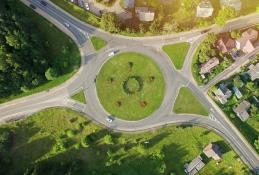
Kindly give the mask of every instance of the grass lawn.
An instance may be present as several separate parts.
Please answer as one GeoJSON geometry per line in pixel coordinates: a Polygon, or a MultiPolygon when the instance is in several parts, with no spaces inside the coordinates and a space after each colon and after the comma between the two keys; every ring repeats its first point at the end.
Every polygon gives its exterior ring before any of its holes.
{"type": "Polygon", "coordinates": [[[19,1],[16,2],[21,5],[19,5],[19,10],[23,11],[27,15],[28,15],[33,23],[37,26],[39,35],[43,35],[43,38],[46,38],[46,42],[48,43],[48,51],[45,53],[49,53],[48,57],[50,57],[55,62],[64,62],[64,58],[68,58],[69,62],[67,62],[68,66],[64,74],[60,76],[53,81],[46,82],[40,86],[23,93],[11,95],[10,97],[0,98],[0,103],[2,103],[15,99],[34,94],[35,93],[43,91],[61,84],[68,79],[74,75],[79,67],[80,67],[81,59],[80,53],[76,44],[66,35],[57,28],[42,17],[34,12],[29,8],[19,1]],[[63,53],[64,48],[68,48],[69,52],[63,53]]]}
{"type": "Polygon", "coordinates": [[[96,86],[99,99],[106,111],[115,116],[123,119],[130,120],[138,120],[146,117],[155,111],[161,105],[164,95],[165,88],[165,84],[162,73],[159,68],[154,61],[150,58],[144,55],[136,53],[130,52],[128,53],[123,53],[115,56],[106,62],[103,66],[97,78],[96,86]]]}
{"type": "Polygon", "coordinates": [[[189,49],[190,45],[190,44],[186,42],[184,43],[175,44],[171,45],[166,45],[162,47],[163,51],[167,53],[167,54],[170,58],[177,70],[181,69],[184,63],[185,58],[189,49]]]}
{"type": "MultiPolygon", "coordinates": [[[[173,172],[178,175],[185,175],[183,165],[202,153],[202,149],[210,142],[215,142],[220,146],[222,154],[222,161],[217,165],[215,161],[211,159],[206,161],[206,165],[199,173],[199,175],[218,174],[225,174],[246,175],[250,172],[237,155],[222,138],[213,132],[200,127],[188,126],[172,126],[143,133],[133,134],[114,133],[102,128],[91,122],[79,113],[63,108],[52,108],[40,112],[24,120],[0,126],[0,130],[9,129],[13,131],[12,142],[8,154],[12,161],[11,168],[7,169],[6,175],[23,174],[26,169],[31,165],[37,163],[51,162],[52,165],[57,162],[62,162],[78,160],[82,161],[79,174],[98,175],[110,174],[129,175],[156,175],[158,174],[167,175],[173,172]],[[89,138],[89,144],[83,147],[85,138],[89,138]],[[164,172],[160,173],[162,168],[165,164],[164,172]],[[150,143],[144,144],[145,140],[150,143]],[[60,147],[63,143],[65,147],[60,147]]],[[[44,169],[42,174],[50,174],[51,166],[44,169]]],[[[59,174],[61,170],[56,167],[59,171],[55,174],[59,174]]]]}
{"type": "Polygon", "coordinates": [[[197,114],[201,115],[208,116],[208,109],[206,109],[200,101],[194,95],[190,89],[186,87],[182,87],[179,92],[178,96],[174,105],[173,112],[180,114],[197,114]]]}
{"type": "Polygon", "coordinates": [[[72,96],[71,97],[71,98],[84,104],[86,104],[86,101],[83,89],[82,91],[81,91],[76,94],[72,96]]]}
{"type": "Polygon", "coordinates": [[[51,1],[72,15],[81,20],[94,26],[98,27],[100,22],[100,18],[90,12],[85,10],[86,9],[81,8],[78,6],[72,3],[68,0],[49,0],[51,1]]]}
{"type": "Polygon", "coordinates": [[[93,36],[92,38],[91,36],[91,42],[96,51],[98,51],[107,45],[107,42],[101,38],[93,36]]]}

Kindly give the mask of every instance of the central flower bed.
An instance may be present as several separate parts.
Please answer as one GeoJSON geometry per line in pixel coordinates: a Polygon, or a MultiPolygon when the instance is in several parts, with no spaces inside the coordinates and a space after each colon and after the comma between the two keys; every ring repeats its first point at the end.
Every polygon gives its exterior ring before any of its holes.
{"type": "Polygon", "coordinates": [[[123,53],[115,56],[107,61],[102,67],[97,77],[96,84],[97,94],[99,99],[105,110],[116,117],[121,118],[127,120],[137,120],[142,119],[148,116],[158,109],[162,102],[164,96],[165,86],[163,76],[159,68],[155,62],[150,58],[144,55],[137,53],[129,52],[131,53],[123,53]]]}
{"type": "Polygon", "coordinates": [[[123,88],[125,92],[126,93],[130,95],[135,94],[137,92],[141,91],[143,87],[143,81],[141,77],[139,76],[132,76],[128,78],[123,84],[123,88]]]}

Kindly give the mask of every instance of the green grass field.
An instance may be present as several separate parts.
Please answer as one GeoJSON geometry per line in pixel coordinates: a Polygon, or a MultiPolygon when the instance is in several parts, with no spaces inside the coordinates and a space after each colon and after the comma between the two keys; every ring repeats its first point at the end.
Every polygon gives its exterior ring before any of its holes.
{"type": "Polygon", "coordinates": [[[166,45],[162,47],[162,48],[164,52],[166,52],[169,57],[176,68],[177,70],[181,69],[184,63],[185,58],[189,49],[190,45],[189,43],[178,43],[180,44],[166,45]]]}
{"type": "MultiPolygon", "coordinates": [[[[213,132],[203,128],[191,126],[172,126],[143,133],[131,134],[113,133],[94,124],[78,113],[65,108],[52,108],[40,112],[24,120],[0,126],[0,129],[11,129],[13,132],[13,142],[8,153],[12,161],[11,168],[4,174],[8,175],[21,174],[29,167],[37,162],[52,162],[53,165],[56,162],[64,162],[79,159],[83,162],[80,169],[80,174],[95,175],[115,174],[124,175],[156,175],[158,174],[167,175],[173,172],[178,175],[185,175],[183,165],[202,153],[202,149],[210,142],[216,142],[220,147],[223,154],[221,162],[217,165],[214,160],[208,160],[205,167],[199,173],[199,175],[218,174],[248,175],[248,169],[236,154],[226,143],[223,139],[213,132]],[[82,141],[90,136],[91,141],[87,147],[83,146],[82,141]],[[161,162],[165,164],[164,173],[160,173],[161,162]],[[158,160],[155,155],[164,155],[163,160],[158,160]],[[107,135],[111,137],[112,142],[107,142],[107,135]],[[58,149],[63,142],[65,146],[62,150],[58,149]],[[145,140],[150,143],[144,144],[145,140]],[[110,162],[109,167],[107,163],[110,162]]],[[[43,174],[49,174],[49,168],[46,168],[43,174]]]]}
{"type": "Polygon", "coordinates": [[[72,99],[80,102],[84,104],[86,104],[86,101],[83,89],[82,91],[81,91],[76,94],[70,97],[72,98],[72,99]]]}
{"type": "Polygon", "coordinates": [[[11,96],[0,99],[0,103],[2,103],[29,95],[46,90],[61,84],[68,79],[73,76],[76,71],[80,67],[81,59],[80,53],[76,44],[66,35],[57,28],[42,17],[37,14],[34,12],[29,8],[20,2],[18,0],[20,10],[30,17],[31,21],[39,28],[39,35],[43,35],[43,37],[47,39],[46,41],[48,44],[48,49],[47,53],[49,53],[48,57],[52,58],[54,62],[63,62],[64,57],[69,57],[69,64],[68,62],[69,67],[65,70],[65,74],[60,76],[53,81],[50,81],[40,86],[23,93],[17,94],[15,94],[11,96]],[[63,48],[69,48],[69,52],[65,53],[61,52],[65,49],[63,48]]]}
{"type": "Polygon", "coordinates": [[[178,114],[196,114],[201,115],[208,116],[208,109],[206,109],[200,101],[194,95],[190,89],[186,87],[182,87],[179,92],[178,96],[174,105],[173,112],[177,113],[178,114]]]}
{"type": "Polygon", "coordinates": [[[107,45],[107,42],[101,38],[99,37],[94,36],[92,37],[91,38],[91,42],[96,51],[98,51],[107,45]]]}
{"type": "Polygon", "coordinates": [[[107,112],[117,117],[128,120],[138,120],[146,117],[155,111],[161,105],[164,95],[165,88],[165,84],[162,73],[159,68],[154,61],[150,58],[141,54],[135,53],[129,52],[131,53],[123,53],[115,56],[106,62],[98,75],[96,84],[98,96],[101,103],[107,112]]]}

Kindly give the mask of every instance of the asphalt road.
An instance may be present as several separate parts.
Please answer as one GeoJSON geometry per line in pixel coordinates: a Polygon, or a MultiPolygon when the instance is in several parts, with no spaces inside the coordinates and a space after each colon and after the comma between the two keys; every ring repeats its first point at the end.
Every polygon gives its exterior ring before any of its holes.
{"type": "MultiPolygon", "coordinates": [[[[39,0],[20,0],[27,5],[31,3],[37,7],[36,12],[43,16],[71,37],[77,44],[80,49],[82,60],[82,64],[80,69],[75,76],[60,86],[53,89],[6,103],[0,105],[0,122],[17,119],[28,115],[45,108],[56,106],[65,106],[84,113],[93,120],[113,130],[125,132],[134,132],[148,130],[174,123],[179,124],[194,124],[203,126],[211,129],[215,131],[225,138],[231,145],[246,164],[255,172],[259,172],[259,159],[257,154],[245,139],[221,111],[207,96],[205,90],[197,86],[192,77],[191,72],[191,62],[196,49],[205,36],[201,34],[202,29],[178,34],[161,36],[138,38],[127,37],[108,33],[84,23],[76,19],[48,1],[48,6],[42,6],[39,0]],[[94,80],[100,69],[108,58],[108,53],[116,50],[120,50],[120,52],[133,51],[142,53],[151,57],[160,67],[163,73],[166,84],[166,92],[165,97],[160,108],[147,118],[139,121],[127,121],[116,118],[111,124],[106,121],[107,113],[100,104],[96,94],[96,90],[94,80]],[[212,117],[203,117],[195,115],[177,115],[172,112],[173,105],[179,90],[183,86],[188,86],[193,92],[210,111],[212,117]],[[168,57],[161,51],[161,45],[182,42],[190,42],[191,47],[188,53],[182,70],[177,72],[168,57]],[[96,35],[108,40],[108,45],[102,51],[96,54],[89,41],[89,35],[96,35]],[[69,99],[69,96],[81,90],[82,88],[87,95],[88,104],[84,105],[69,99]],[[65,27],[65,23],[69,23],[69,27],[65,27]]],[[[249,16],[239,18],[228,23],[224,29],[218,29],[215,25],[211,27],[211,31],[216,32],[227,31],[231,29],[248,26],[254,23],[259,23],[259,14],[253,14],[249,16]]],[[[224,73],[219,75],[219,79],[224,76],[224,73]]]]}

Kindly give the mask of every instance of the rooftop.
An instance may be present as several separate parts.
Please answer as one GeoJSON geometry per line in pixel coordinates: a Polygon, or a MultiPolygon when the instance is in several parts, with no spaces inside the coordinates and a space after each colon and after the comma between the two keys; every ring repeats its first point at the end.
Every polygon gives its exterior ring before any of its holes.
{"type": "Polygon", "coordinates": [[[249,71],[247,72],[250,76],[252,81],[253,81],[257,79],[259,79],[259,63],[255,64],[257,65],[252,65],[249,67],[249,71]]]}

